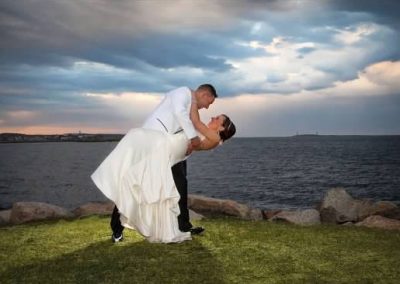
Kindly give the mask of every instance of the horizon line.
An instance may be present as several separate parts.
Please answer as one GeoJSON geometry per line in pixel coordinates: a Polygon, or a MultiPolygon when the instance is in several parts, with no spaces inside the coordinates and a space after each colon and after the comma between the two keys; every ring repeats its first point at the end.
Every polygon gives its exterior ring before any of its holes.
{"type": "MultiPolygon", "coordinates": [[[[400,133],[396,134],[321,134],[305,133],[303,134],[284,135],[268,136],[241,136],[231,137],[234,138],[276,138],[293,137],[300,136],[298,137],[311,136],[313,137],[318,136],[400,136],[400,133]]],[[[98,133],[80,132],[74,133],[76,132],[70,132],[58,134],[57,133],[49,134],[29,134],[17,132],[2,132],[0,135],[13,135],[36,136],[49,136],[72,135],[126,135],[126,133],[98,133]]]]}

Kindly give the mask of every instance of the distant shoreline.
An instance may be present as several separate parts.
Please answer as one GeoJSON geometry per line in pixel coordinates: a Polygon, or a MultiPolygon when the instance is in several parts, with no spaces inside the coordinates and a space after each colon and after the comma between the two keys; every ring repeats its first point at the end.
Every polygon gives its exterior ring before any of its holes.
{"type": "Polygon", "coordinates": [[[32,135],[16,133],[0,133],[0,143],[24,143],[47,142],[107,142],[120,141],[125,134],[96,134],[76,133],[53,135],[32,135]]]}

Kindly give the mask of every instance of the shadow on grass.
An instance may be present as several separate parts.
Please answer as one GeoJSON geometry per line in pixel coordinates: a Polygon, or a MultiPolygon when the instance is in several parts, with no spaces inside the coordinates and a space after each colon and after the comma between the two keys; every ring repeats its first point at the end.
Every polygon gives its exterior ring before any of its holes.
{"type": "Polygon", "coordinates": [[[223,267],[213,256],[208,249],[204,247],[196,240],[178,244],[152,244],[145,241],[113,244],[108,240],[95,243],[83,249],[51,259],[13,268],[6,271],[0,276],[5,282],[20,283],[136,283],[223,283],[223,267]]]}

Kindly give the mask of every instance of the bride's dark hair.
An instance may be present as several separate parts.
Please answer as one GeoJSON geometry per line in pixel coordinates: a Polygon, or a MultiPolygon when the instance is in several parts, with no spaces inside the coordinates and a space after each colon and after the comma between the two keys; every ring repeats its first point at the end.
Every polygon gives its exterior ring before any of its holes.
{"type": "Polygon", "coordinates": [[[219,134],[223,142],[231,138],[236,132],[236,127],[227,115],[223,114],[223,115],[225,118],[224,122],[222,126],[224,127],[224,130],[220,131],[219,134]]]}

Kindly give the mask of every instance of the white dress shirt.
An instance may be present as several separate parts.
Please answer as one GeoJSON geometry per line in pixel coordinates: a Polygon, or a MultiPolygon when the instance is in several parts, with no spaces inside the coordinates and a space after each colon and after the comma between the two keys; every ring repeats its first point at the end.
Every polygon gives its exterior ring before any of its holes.
{"type": "Polygon", "coordinates": [[[145,121],[142,127],[148,129],[158,130],[173,134],[182,130],[184,131],[188,139],[192,139],[198,135],[190,119],[190,110],[192,98],[192,91],[187,87],[180,87],[167,93],[162,101],[145,121]]]}

